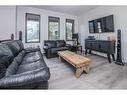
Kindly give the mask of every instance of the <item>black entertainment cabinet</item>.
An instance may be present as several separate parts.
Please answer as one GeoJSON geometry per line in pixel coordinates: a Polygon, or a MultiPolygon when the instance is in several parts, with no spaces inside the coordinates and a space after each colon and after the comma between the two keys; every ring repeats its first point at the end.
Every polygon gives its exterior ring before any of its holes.
{"type": "Polygon", "coordinates": [[[115,60],[115,55],[114,57],[115,51],[115,41],[101,40],[94,40],[86,39],[85,42],[85,51],[86,49],[85,53],[86,55],[88,51],[88,49],[90,54],[92,50],[94,51],[103,52],[101,53],[106,53],[109,61],[111,64],[111,57],[110,57],[111,55],[114,62],[115,60]]]}

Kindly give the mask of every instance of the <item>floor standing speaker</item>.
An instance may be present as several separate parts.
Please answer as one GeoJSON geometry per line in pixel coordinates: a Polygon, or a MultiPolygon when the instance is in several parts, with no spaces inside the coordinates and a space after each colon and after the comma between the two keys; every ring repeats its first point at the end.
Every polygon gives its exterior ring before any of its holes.
{"type": "Polygon", "coordinates": [[[117,58],[115,63],[119,65],[123,65],[122,59],[121,48],[121,30],[117,30],[117,58]]]}
{"type": "Polygon", "coordinates": [[[23,41],[22,40],[22,31],[19,31],[19,40],[23,41]]]}

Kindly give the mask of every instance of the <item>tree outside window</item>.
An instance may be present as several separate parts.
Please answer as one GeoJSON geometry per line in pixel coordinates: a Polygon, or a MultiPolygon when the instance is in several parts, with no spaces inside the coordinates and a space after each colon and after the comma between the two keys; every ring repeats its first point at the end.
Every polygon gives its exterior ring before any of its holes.
{"type": "Polygon", "coordinates": [[[26,13],[26,42],[29,43],[36,42],[40,42],[40,15],[33,14],[27,13],[26,13]]]}
{"type": "Polygon", "coordinates": [[[72,35],[74,32],[74,20],[70,19],[66,19],[66,39],[67,41],[72,40],[72,35]]]}
{"type": "Polygon", "coordinates": [[[49,40],[59,40],[60,38],[60,19],[57,17],[51,17],[50,15],[49,20],[49,40]]]}

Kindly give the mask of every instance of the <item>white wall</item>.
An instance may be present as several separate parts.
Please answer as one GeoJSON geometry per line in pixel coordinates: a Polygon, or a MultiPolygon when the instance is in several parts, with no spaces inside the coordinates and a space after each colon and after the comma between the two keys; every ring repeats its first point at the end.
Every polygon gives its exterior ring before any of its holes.
{"type": "Polygon", "coordinates": [[[88,12],[83,15],[80,16],[80,21],[79,19],[80,25],[79,24],[81,36],[81,42],[84,47],[84,39],[88,37],[90,35],[94,35],[97,39],[101,38],[99,39],[107,39],[108,36],[115,37],[117,37],[117,29],[121,29],[122,33],[122,57],[123,61],[127,62],[127,6],[100,6],[102,7],[98,7],[88,12]],[[110,15],[113,14],[114,16],[114,24],[115,32],[113,33],[102,33],[100,36],[100,38],[98,34],[90,34],[89,31],[88,21],[91,20],[106,16],[110,15]]]}
{"type": "Polygon", "coordinates": [[[17,32],[22,31],[23,33],[23,41],[26,47],[29,46],[35,46],[39,45],[42,49],[43,48],[43,44],[44,40],[48,40],[48,16],[51,16],[60,17],[60,39],[65,39],[65,20],[66,18],[71,19],[75,19],[75,32],[78,32],[78,17],[76,16],[71,15],[67,14],[60,13],[46,10],[42,9],[35,8],[31,7],[18,6],[17,9],[17,32]],[[25,14],[28,13],[39,14],[41,17],[41,34],[40,32],[41,38],[41,42],[39,43],[33,43],[33,44],[31,43],[27,44],[29,43],[25,43],[25,14]]]}
{"type": "Polygon", "coordinates": [[[15,19],[16,17],[16,7],[14,6],[0,6],[0,40],[4,40],[9,39],[11,38],[11,34],[14,34],[15,35],[16,26],[15,28],[16,21],[15,19]]]}

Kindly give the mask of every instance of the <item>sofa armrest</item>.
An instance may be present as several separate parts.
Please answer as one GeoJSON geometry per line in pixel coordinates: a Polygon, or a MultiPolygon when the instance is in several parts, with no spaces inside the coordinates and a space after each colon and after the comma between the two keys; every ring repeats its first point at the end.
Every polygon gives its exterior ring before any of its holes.
{"type": "Polygon", "coordinates": [[[50,78],[50,74],[48,66],[47,68],[43,68],[28,72],[14,75],[6,76],[1,79],[0,80],[0,88],[11,88],[12,87],[26,85],[32,83],[41,82],[46,81],[50,78]]]}
{"type": "Polygon", "coordinates": [[[72,45],[68,44],[65,45],[68,47],[72,47],[72,45]]]}
{"type": "Polygon", "coordinates": [[[49,49],[49,47],[45,45],[44,45],[43,49],[45,50],[49,49]]]}
{"type": "Polygon", "coordinates": [[[40,48],[38,46],[37,48],[33,47],[28,47],[30,48],[25,48],[26,53],[34,52],[39,51],[40,51],[40,48]]]}
{"type": "Polygon", "coordinates": [[[72,50],[72,45],[68,44],[66,44],[66,48],[67,47],[70,49],[68,50],[72,50]]]}

